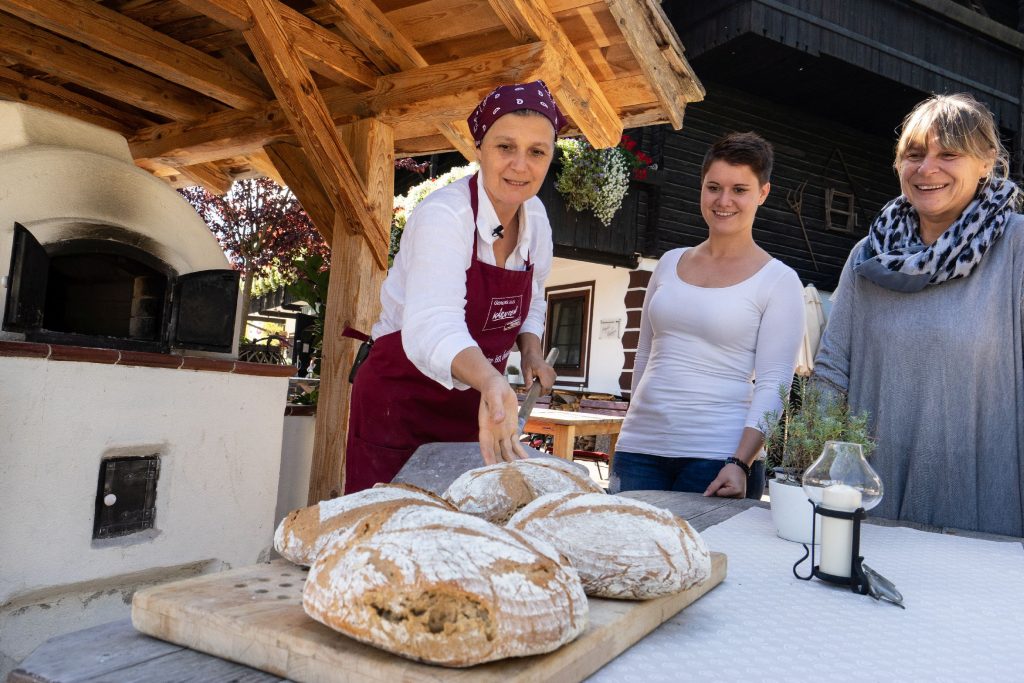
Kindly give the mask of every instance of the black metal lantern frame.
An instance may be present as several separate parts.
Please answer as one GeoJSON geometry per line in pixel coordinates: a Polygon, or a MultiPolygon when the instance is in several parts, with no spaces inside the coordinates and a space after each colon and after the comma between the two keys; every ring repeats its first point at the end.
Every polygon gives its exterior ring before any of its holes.
{"type": "Polygon", "coordinates": [[[841,511],[828,508],[809,500],[812,507],[812,539],[810,548],[804,543],[805,554],[794,565],[792,570],[795,577],[801,580],[808,580],[815,577],[832,584],[849,586],[853,592],[863,595],[869,595],[876,600],[885,600],[905,609],[902,595],[890,581],[863,563],[864,558],[859,554],[860,544],[861,523],[867,516],[865,508],[859,507],[853,511],[841,511]],[[852,534],[851,565],[849,577],[838,576],[821,571],[819,566],[815,564],[816,532],[813,515],[818,515],[852,521],[853,527],[852,534]],[[811,572],[805,576],[800,575],[797,569],[809,556],[811,560],[811,572]]]}
{"type": "Polygon", "coordinates": [[[793,567],[793,575],[802,580],[810,580],[813,576],[833,584],[849,586],[855,593],[864,594],[869,593],[869,584],[862,568],[863,557],[859,556],[860,534],[861,521],[867,518],[866,511],[862,506],[851,512],[836,510],[824,507],[812,501],[808,501],[812,506],[813,510],[812,515],[818,515],[853,521],[851,564],[850,577],[844,577],[826,573],[820,570],[819,566],[815,564],[816,525],[812,523],[812,540],[810,548],[804,543],[805,554],[793,567]],[[812,571],[806,576],[801,576],[797,571],[797,567],[810,556],[812,571]]]}

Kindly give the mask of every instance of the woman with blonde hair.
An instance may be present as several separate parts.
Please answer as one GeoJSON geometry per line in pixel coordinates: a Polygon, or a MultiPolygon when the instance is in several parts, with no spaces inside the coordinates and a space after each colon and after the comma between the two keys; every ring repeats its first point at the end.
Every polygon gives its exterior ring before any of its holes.
{"type": "Polygon", "coordinates": [[[879,445],[871,460],[885,485],[885,496],[873,514],[931,525],[1024,536],[1024,216],[1020,215],[1021,191],[1007,176],[1008,160],[991,113],[970,95],[935,95],[917,105],[905,119],[893,162],[903,193],[887,204],[850,254],[833,298],[834,304],[815,364],[814,381],[824,388],[846,395],[853,410],[867,410],[879,445]]]}

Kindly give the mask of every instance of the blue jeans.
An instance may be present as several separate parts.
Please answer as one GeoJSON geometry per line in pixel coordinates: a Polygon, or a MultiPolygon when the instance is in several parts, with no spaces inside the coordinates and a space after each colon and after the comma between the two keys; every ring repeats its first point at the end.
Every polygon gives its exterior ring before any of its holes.
{"type": "MultiPolygon", "coordinates": [[[[629,452],[615,451],[609,483],[609,493],[633,490],[662,490],[703,493],[726,463],[717,459],[665,457],[629,452]]],[[[747,480],[746,498],[761,499],[765,484],[765,468],[763,460],[757,460],[751,466],[751,472],[747,480]]]]}

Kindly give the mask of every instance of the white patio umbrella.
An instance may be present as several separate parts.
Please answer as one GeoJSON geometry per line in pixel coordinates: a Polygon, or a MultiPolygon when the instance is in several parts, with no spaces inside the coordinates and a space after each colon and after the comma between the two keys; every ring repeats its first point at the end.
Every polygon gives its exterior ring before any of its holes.
{"type": "Polygon", "coordinates": [[[814,357],[818,349],[826,322],[826,317],[824,313],[820,296],[817,290],[813,284],[808,284],[804,289],[805,321],[805,329],[796,369],[796,374],[806,377],[810,375],[814,364],[814,357]]]}

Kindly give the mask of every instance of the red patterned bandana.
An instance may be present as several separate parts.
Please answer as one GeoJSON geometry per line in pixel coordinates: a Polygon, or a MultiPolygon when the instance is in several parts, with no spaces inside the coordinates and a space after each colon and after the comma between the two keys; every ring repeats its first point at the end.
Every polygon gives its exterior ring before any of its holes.
{"type": "Polygon", "coordinates": [[[539,80],[528,83],[500,86],[487,95],[467,119],[470,129],[475,141],[479,145],[487,131],[498,118],[513,111],[526,109],[538,112],[548,118],[557,134],[568,122],[559,109],[545,83],[539,80]]]}

